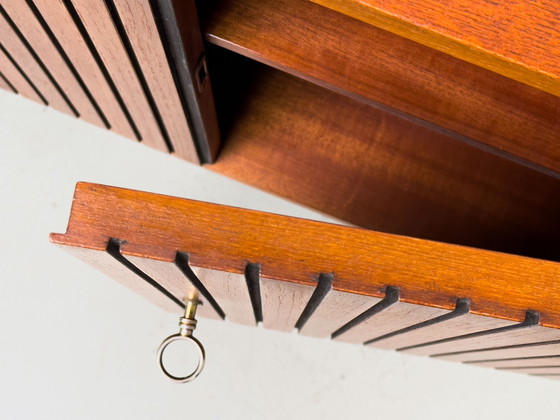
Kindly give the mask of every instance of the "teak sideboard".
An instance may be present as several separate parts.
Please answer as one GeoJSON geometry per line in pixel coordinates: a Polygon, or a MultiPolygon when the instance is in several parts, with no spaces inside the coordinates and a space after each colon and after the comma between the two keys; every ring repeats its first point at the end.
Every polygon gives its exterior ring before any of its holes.
{"type": "Polygon", "coordinates": [[[557,1],[455,0],[450,2],[374,0],[182,0],[4,0],[0,6],[0,87],[141,143],[315,209],[367,230],[318,224],[86,184],[78,185],[68,235],[52,237],[59,243],[102,252],[105,270],[128,268],[126,283],[166,307],[175,305],[163,289],[180,302],[191,289],[216,304],[205,304],[200,314],[287,330],[298,326],[301,332],[435,355],[538,374],[558,375],[557,347],[560,309],[557,290],[560,250],[560,14],[557,1]],[[203,239],[195,243],[173,238],[184,234],[168,216],[167,205],[180,212],[173,217],[191,223],[184,207],[202,213],[192,228],[219,239],[211,250],[203,239]],[[156,239],[144,236],[135,218],[107,220],[99,217],[113,206],[147,217],[156,239]],[[231,225],[237,235],[249,235],[251,242],[241,242],[234,255],[213,251],[231,225]],[[293,229],[293,243],[280,245],[282,233],[275,225],[293,229]],[[139,205],[150,206],[164,219],[151,220],[139,205]],[[230,285],[233,299],[226,304],[228,292],[210,286],[216,282],[230,285]],[[160,268],[174,273],[182,280],[159,279],[160,268]],[[283,296],[281,307],[270,307],[267,298],[283,296]],[[82,203],[94,203],[87,214],[82,203]]]}

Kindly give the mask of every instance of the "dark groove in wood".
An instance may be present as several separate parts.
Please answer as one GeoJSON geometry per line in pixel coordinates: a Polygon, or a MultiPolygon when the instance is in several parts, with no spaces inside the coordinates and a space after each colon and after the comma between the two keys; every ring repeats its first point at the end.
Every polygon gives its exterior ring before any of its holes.
{"type": "Polygon", "coordinates": [[[494,347],[463,351],[442,353],[438,354],[431,355],[430,357],[440,357],[453,355],[474,353],[486,351],[501,350],[529,347],[536,347],[544,345],[560,344],[560,340],[549,340],[549,341],[521,344],[505,346],[494,347]]]}
{"type": "Polygon", "coordinates": [[[121,254],[120,247],[124,241],[114,238],[112,238],[108,241],[106,250],[109,254],[124,266],[134,273],[167,297],[175,303],[180,307],[184,309],[185,304],[178,299],[167,290],[154,280],[138,268],[121,254]]]}
{"type": "Polygon", "coordinates": [[[85,27],[71,1],[72,0],[63,0],[63,2],[66,7],[76,26],[81,34],[83,39],[102,73],[106,81],[113,93],[136,137],[137,141],[142,141],[142,137],[126,105],[111,76],[106,67],[85,27]]]}
{"type": "Polygon", "coordinates": [[[13,85],[1,71],[0,73],[0,77],[10,88],[15,94],[19,94],[18,90],[13,85]]]}
{"type": "Polygon", "coordinates": [[[398,302],[400,293],[399,288],[390,286],[385,289],[386,290],[384,299],[379,302],[369,309],[365,311],[349,322],[341,327],[339,329],[332,333],[331,338],[333,339],[349,330],[355,326],[368,319],[397,302],[398,302]]]}
{"type": "MultiPolygon", "coordinates": [[[[532,311],[528,311],[524,321],[518,324],[472,333],[457,336],[429,342],[397,349],[397,351],[403,351],[415,348],[455,341],[464,339],[500,333],[522,328],[526,328],[538,325],[540,316],[537,312],[532,311]]],[[[437,355],[432,355],[431,357],[441,356],[444,354],[439,354],[437,355]]],[[[464,352],[470,352],[469,350],[464,352]]],[[[457,353],[463,353],[462,351],[457,353]]]]}
{"type": "Polygon", "coordinates": [[[245,276],[249,293],[256,321],[259,322],[263,322],[263,318],[262,301],[260,291],[260,264],[251,263],[247,263],[244,274],[245,276]]]}
{"type": "Polygon", "coordinates": [[[23,70],[12,56],[0,42],[0,48],[7,57],[22,76],[32,88],[36,93],[45,105],[47,106],[50,104],[46,98],[41,92],[38,88],[23,70]]]}
{"type": "Polygon", "coordinates": [[[60,94],[71,110],[75,117],[80,118],[80,113],[66,94],[42,60],[12,19],[1,4],[0,6],[0,12],[18,37],[43,71],[49,80],[60,94]]]}
{"type": "Polygon", "coordinates": [[[151,109],[166,145],[169,153],[173,153],[175,150],[164,122],[161,114],[150,89],[139,61],[127,33],[119,13],[115,5],[113,0],[104,0],[115,26],[117,31],[122,42],[136,74],[144,92],[149,105],[151,109]]]}
{"type": "Polygon", "coordinates": [[[38,21],[66,64],[70,71],[74,76],[100,118],[107,129],[111,129],[112,127],[108,119],[84,81],[53,32],[32,0],[26,0],[26,2],[38,21]]]}
{"type": "Polygon", "coordinates": [[[363,343],[365,345],[373,343],[397,335],[446,321],[469,313],[470,309],[470,299],[462,298],[457,300],[457,302],[455,310],[449,313],[440,316],[435,318],[429,319],[425,321],[384,335],[376,338],[371,339],[363,343]]]}
{"type": "Polygon", "coordinates": [[[149,0],[150,5],[166,56],[168,60],[168,64],[172,74],[188,125],[191,130],[194,145],[200,160],[201,164],[213,163],[212,154],[207,139],[203,118],[198,107],[196,91],[186,57],[181,35],[177,26],[174,8],[171,0],[149,0]]]}
{"type": "Polygon", "coordinates": [[[492,359],[488,359],[472,361],[466,361],[462,363],[469,364],[473,364],[489,362],[513,361],[518,360],[530,360],[546,358],[559,358],[560,360],[560,355],[547,355],[543,356],[536,356],[522,357],[508,358],[492,359]]]}
{"type": "Polygon", "coordinates": [[[201,293],[212,306],[221,318],[223,319],[227,316],[220,306],[207,289],[198,278],[191,268],[189,264],[189,254],[184,252],[177,252],[176,257],[175,264],[200,293],[201,293]]]}
{"type": "Polygon", "coordinates": [[[560,365],[551,365],[547,366],[535,366],[507,367],[499,367],[494,369],[499,370],[504,370],[508,371],[512,370],[529,369],[539,369],[556,368],[560,368],[560,365]]]}
{"type": "Polygon", "coordinates": [[[318,283],[310,299],[299,318],[295,325],[298,330],[301,330],[309,319],[313,314],[328,293],[331,289],[334,278],[333,274],[329,273],[321,273],[318,279],[318,283]]]}

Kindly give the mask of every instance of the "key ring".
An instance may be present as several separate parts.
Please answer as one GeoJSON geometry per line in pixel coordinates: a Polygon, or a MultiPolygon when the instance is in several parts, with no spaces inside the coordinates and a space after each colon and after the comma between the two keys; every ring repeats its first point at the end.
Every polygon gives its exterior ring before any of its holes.
{"type": "Polygon", "coordinates": [[[157,356],[159,366],[164,375],[168,377],[171,380],[178,383],[186,383],[192,381],[200,374],[204,367],[205,363],[205,351],[200,341],[193,336],[193,332],[197,325],[197,321],[195,318],[197,306],[200,302],[196,300],[189,300],[185,302],[185,314],[179,320],[180,333],[172,335],[163,340],[158,349],[157,356]],[[189,341],[194,343],[197,349],[199,358],[197,366],[193,372],[186,376],[179,377],[171,374],[165,367],[163,361],[164,350],[172,343],[176,341],[189,341]]]}

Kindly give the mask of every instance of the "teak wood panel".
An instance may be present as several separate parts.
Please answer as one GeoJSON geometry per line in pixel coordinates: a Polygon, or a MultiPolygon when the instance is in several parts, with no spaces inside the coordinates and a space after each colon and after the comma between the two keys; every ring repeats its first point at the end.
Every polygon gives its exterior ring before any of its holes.
{"type": "Polygon", "coordinates": [[[0,44],[6,49],[5,53],[10,55],[22,72],[30,79],[49,105],[57,110],[73,116],[77,116],[74,111],[45,71],[43,67],[38,63],[33,55],[10,25],[4,15],[0,14],[0,44]]]}
{"type": "Polygon", "coordinates": [[[22,0],[6,0],[1,4],[10,18],[19,29],[26,40],[34,51],[40,58],[52,76],[57,82],[79,114],[78,116],[91,123],[104,128],[105,124],[80,84],[61,56],[27,3],[22,0]]]}
{"type": "Polygon", "coordinates": [[[454,354],[447,354],[439,357],[446,360],[465,362],[472,362],[482,360],[510,358],[533,357],[556,355],[560,355],[560,338],[550,343],[546,342],[528,343],[524,345],[509,345],[505,342],[503,346],[496,348],[487,348],[469,352],[465,352],[454,354]]]}
{"type": "Polygon", "coordinates": [[[189,299],[196,300],[200,303],[196,313],[203,317],[214,319],[221,319],[221,317],[210,303],[205,298],[175,263],[151,259],[142,258],[134,256],[127,256],[126,258],[139,269],[164,287],[179,300],[182,301],[189,299]]]}
{"type": "Polygon", "coordinates": [[[479,335],[469,345],[460,335],[472,331],[473,318],[464,332],[459,325],[450,341],[452,351],[438,356],[451,359],[473,361],[497,357],[528,357],[557,355],[560,329],[541,326],[557,327],[560,322],[560,311],[554,286],[560,274],[560,264],[328,224],[93,184],[78,184],[67,234],[51,234],[51,240],[77,256],[168,310],[180,310],[182,298],[197,295],[192,282],[196,278],[206,290],[205,298],[215,299],[233,322],[255,325],[255,301],[263,302],[262,318],[266,328],[269,317],[274,328],[289,330],[289,326],[309,315],[308,323],[316,317],[321,328],[333,320],[332,331],[340,322],[328,312],[335,307],[326,298],[336,292],[336,300],[349,299],[341,305],[344,313],[356,299],[356,294],[380,300],[372,308],[378,307],[390,298],[389,303],[366,319],[358,314],[350,331],[376,326],[371,335],[396,333],[409,326],[421,330],[425,320],[443,319],[445,314],[459,307],[458,297],[468,293],[471,313],[480,317],[513,321],[515,329],[507,333],[485,334],[488,323],[481,321],[479,335]],[[251,296],[247,267],[258,264],[260,279],[260,297],[251,296]],[[189,282],[184,280],[185,270],[177,279],[176,259],[180,252],[188,257],[189,282]],[[324,273],[329,273],[331,290],[318,293],[324,273]],[[277,301],[266,311],[266,300],[277,301]],[[533,324],[519,323],[530,316],[533,324]],[[320,309],[324,300],[328,310],[320,309]]]}
{"type": "Polygon", "coordinates": [[[137,74],[110,14],[105,2],[98,0],[72,0],[72,4],[116,86],[121,95],[125,105],[138,129],[143,143],[162,151],[168,151],[168,147],[164,139],[137,74]]]}
{"type": "Polygon", "coordinates": [[[273,329],[287,332],[292,331],[305,308],[314,291],[314,286],[297,284],[286,282],[281,282],[266,278],[262,278],[260,284],[260,295],[262,304],[263,324],[265,328],[273,329]]]}
{"type": "Polygon", "coordinates": [[[40,96],[32,85],[8,57],[2,49],[0,49],[0,69],[3,75],[6,79],[15,89],[17,93],[28,99],[32,100],[41,104],[45,105],[47,104],[43,97],[40,96]]]}
{"type": "Polygon", "coordinates": [[[137,139],[135,134],[121,106],[89,49],[79,30],[62,0],[33,0],[33,3],[67,56],[69,60],[87,86],[110,125],[111,130],[130,139],[137,139]]]}
{"type": "Polygon", "coordinates": [[[446,2],[434,0],[424,1],[412,0],[310,0],[320,4],[459,58],[560,96],[560,16],[558,4],[556,0],[520,1],[455,0],[446,2]]]}
{"type": "Polygon", "coordinates": [[[247,325],[256,325],[256,321],[245,277],[243,273],[228,272],[191,265],[193,271],[203,284],[214,297],[220,306],[224,311],[228,319],[236,323],[247,325]]]}
{"type": "Polygon", "coordinates": [[[424,345],[403,350],[406,352],[421,355],[426,355],[439,356],[445,358],[460,358],[465,357],[462,353],[455,356],[447,355],[448,353],[469,352],[476,350],[495,347],[500,347],[508,345],[521,345],[529,343],[553,340],[560,340],[560,330],[547,328],[536,325],[504,330],[496,329],[485,330],[488,334],[468,336],[461,339],[462,334],[448,341],[444,341],[440,343],[424,345]]]}
{"type": "Polygon", "coordinates": [[[545,356],[527,357],[507,359],[502,359],[482,361],[468,362],[472,364],[485,367],[492,367],[506,370],[527,367],[535,367],[533,368],[548,366],[560,366],[560,355],[555,356],[545,356]]]}
{"type": "Polygon", "coordinates": [[[428,125],[456,138],[523,162],[558,177],[560,173],[560,98],[494,73],[307,1],[293,0],[224,0],[213,2],[207,11],[205,30],[208,41],[352,97],[380,107],[389,107],[396,112],[403,113],[418,124],[428,125]]]}
{"type": "Polygon", "coordinates": [[[327,337],[382,300],[377,297],[366,296],[358,294],[353,294],[330,290],[323,299],[318,307],[300,330],[301,334],[322,338],[327,337]]]}
{"type": "Polygon", "coordinates": [[[423,306],[401,302],[396,302],[386,308],[334,338],[338,340],[353,343],[363,343],[369,340],[383,336],[389,333],[403,329],[449,313],[449,309],[436,308],[429,306],[423,306]]]}
{"type": "Polygon", "coordinates": [[[149,89],[153,96],[157,109],[161,116],[162,124],[165,129],[175,153],[179,156],[191,162],[198,162],[198,158],[186,117],[173,78],[148,0],[112,0],[116,8],[134,52],[138,60],[149,89]]]}
{"type": "Polygon", "coordinates": [[[245,61],[238,63],[226,50],[224,58],[218,54],[212,62],[217,99],[226,98],[232,102],[220,107],[235,110],[219,160],[209,169],[298,202],[362,227],[393,233],[551,259],[560,256],[560,199],[560,180],[554,179],[407,121],[281,72],[245,61]],[[241,77],[249,78],[251,83],[243,84],[241,77]],[[242,90],[241,94],[231,90],[232,86],[242,90]],[[217,70],[224,69],[224,76],[217,70]]]}
{"type": "Polygon", "coordinates": [[[369,344],[374,347],[388,349],[400,349],[417,345],[424,343],[447,339],[457,336],[458,330],[462,334],[467,334],[514,325],[514,322],[502,319],[486,317],[467,313],[451,319],[422,327],[409,330],[405,332],[379,340],[369,344]]]}

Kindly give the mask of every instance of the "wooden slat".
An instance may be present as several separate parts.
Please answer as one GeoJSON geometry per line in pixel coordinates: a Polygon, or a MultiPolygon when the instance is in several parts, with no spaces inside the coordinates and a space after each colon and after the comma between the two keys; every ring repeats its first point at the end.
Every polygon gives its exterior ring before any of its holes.
{"type": "Polygon", "coordinates": [[[161,308],[167,311],[180,313],[181,309],[178,305],[162,294],[149,284],[140,278],[134,273],[118,261],[103,249],[89,249],[77,247],[62,247],[62,249],[69,253],[86,262],[98,271],[117,281],[126,287],[133,290],[161,308]]]}
{"type": "MultiPolygon", "coordinates": [[[[542,326],[560,327],[560,290],[556,287],[560,272],[560,264],[551,262],[388,234],[229,207],[81,182],[76,189],[69,226],[66,235],[51,235],[52,242],[74,246],[104,248],[108,237],[127,238],[127,254],[157,259],[174,260],[177,250],[189,250],[191,266],[237,274],[238,278],[228,282],[238,285],[241,295],[238,299],[242,308],[254,318],[246,283],[243,275],[248,261],[261,264],[261,277],[313,286],[317,273],[336,273],[332,286],[336,290],[379,297],[388,285],[400,287],[400,302],[434,307],[435,311],[454,310],[458,296],[471,298],[471,313],[522,322],[529,308],[540,313],[542,326]]],[[[532,338],[539,341],[560,331],[533,326],[528,330],[539,330],[532,338]]],[[[215,291],[211,290],[209,281],[207,287],[226,313],[230,315],[215,291]]],[[[530,337],[530,332],[524,331],[522,337],[530,337]]]]}
{"type": "Polygon", "coordinates": [[[222,319],[209,302],[204,298],[196,288],[173,262],[150,259],[129,255],[124,256],[137,267],[161,285],[178,299],[183,302],[186,299],[197,299],[202,303],[197,310],[197,315],[207,318],[216,319],[222,319]]]}
{"type": "Polygon", "coordinates": [[[150,146],[163,151],[168,151],[168,149],[140,82],[107,8],[104,2],[100,0],[71,0],[77,12],[104,64],[111,76],[129,112],[141,135],[143,143],[150,146]]]}
{"type": "Polygon", "coordinates": [[[4,16],[0,14],[0,29],[1,43],[22,70],[47,100],[49,105],[60,111],[73,116],[75,115],[69,105],[41,67],[17,35],[10,26],[4,16]]]}
{"type": "Polygon", "coordinates": [[[208,168],[225,175],[316,209],[362,227],[387,232],[550,259],[558,259],[558,238],[560,234],[560,182],[432,131],[277,71],[238,62],[229,54],[212,60],[216,95],[233,101],[228,106],[235,111],[231,128],[218,162],[208,168]],[[235,101],[236,91],[230,91],[231,86],[252,94],[249,99],[235,101]],[[247,86],[241,82],[243,76],[252,81],[247,86]]]}
{"type": "Polygon", "coordinates": [[[425,327],[416,329],[369,344],[374,347],[388,349],[397,349],[401,348],[453,337],[459,334],[468,334],[491,329],[503,327],[516,324],[514,322],[506,320],[475,315],[468,313],[452,319],[425,327]]]}
{"type": "Polygon", "coordinates": [[[294,329],[295,325],[306,306],[315,289],[311,286],[285,282],[281,282],[273,279],[261,278],[260,283],[260,291],[263,315],[263,324],[265,328],[273,329],[288,332],[294,329]]]}
{"type": "Polygon", "coordinates": [[[505,369],[513,373],[517,373],[539,375],[560,375],[560,364],[555,366],[551,366],[531,367],[521,368],[509,369],[505,369]]]}
{"type": "Polygon", "coordinates": [[[192,162],[199,162],[189,127],[176,88],[149,4],[149,0],[113,0],[136,56],[142,69],[144,76],[155,101],[172,144],[177,155],[192,162]]]}
{"type": "Polygon", "coordinates": [[[21,95],[26,98],[42,104],[46,104],[20,72],[9,59],[1,49],[0,51],[0,69],[5,76],[21,95]]]}
{"type": "Polygon", "coordinates": [[[256,322],[251,301],[248,290],[246,280],[243,274],[214,270],[191,265],[192,270],[225,312],[227,319],[233,322],[248,325],[256,325],[256,322]]]}
{"type": "Polygon", "coordinates": [[[72,19],[62,0],[33,0],[34,4],[65,52],[74,67],[92,94],[111,126],[111,130],[130,139],[137,139],[125,115],[114,94],[75,24],[72,19]]]}
{"type": "Polygon", "coordinates": [[[490,1],[484,0],[455,0],[443,3],[436,0],[423,1],[415,0],[400,1],[396,0],[311,0],[325,6],[472,63],[560,96],[560,42],[560,17],[557,0],[528,1],[524,0],[513,3],[505,0],[490,1]]]}
{"type": "Polygon", "coordinates": [[[422,355],[437,355],[452,352],[468,351],[480,349],[505,346],[506,345],[514,345],[551,340],[560,339],[560,330],[553,328],[546,328],[539,326],[528,327],[515,329],[502,332],[493,333],[444,342],[444,343],[430,345],[404,350],[407,352],[422,355]]]}
{"type": "Polygon", "coordinates": [[[522,367],[538,367],[547,366],[560,365],[560,353],[556,356],[544,357],[540,356],[533,358],[506,359],[504,360],[493,360],[474,362],[468,362],[476,365],[486,367],[491,367],[503,369],[522,367]]]}
{"type": "Polygon", "coordinates": [[[397,302],[392,305],[362,322],[345,332],[335,337],[336,340],[354,343],[361,343],[416,324],[449,313],[449,310],[400,302],[397,302]]]}
{"type": "Polygon", "coordinates": [[[369,103],[382,104],[426,122],[452,131],[454,137],[469,142],[475,141],[482,147],[489,147],[493,152],[521,158],[535,167],[557,176],[560,172],[560,148],[557,141],[560,128],[560,98],[522,84],[372,26],[306,1],[292,0],[222,0],[209,7],[205,30],[208,40],[221,46],[369,103]]]}
{"type": "Polygon", "coordinates": [[[381,298],[341,292],[336,290],[331,290],[325,297],[309,319],[300,331],[302,334],[316,337],[325,338],[329,336],[338,329],[352,320],[362,313],[381,301],[381,298]]]}
{"type": "Polygon", "coordinates": [[[7,0],[2,3],[7,13],[22,33],[35,52],[41,59],[49,71],[65,93],[80,115],[84,120],[101,127],[105,127],[103,121],[77,80],[70,70],[29,7],[23,0],[7,0]]]}
{"type": "MultiPolygon", "coordinates": [[[[480,360],[497,359],[508,358],[527,357],[546,356],[552,354],[558,354],[560,351],[560,343],[556,342],[553,344],[532,344],[516,347],[507,348],[508,345],[512,345],[510,340],[504,343],[504,348],[477,351],[470,353],[464,353],[453,355],[442,356],[443,359],[453,361],[459,361],[463,362],[480,360]]],[[[560,332],[557,330],[556,337],[560,337],[560,332]]]]}

